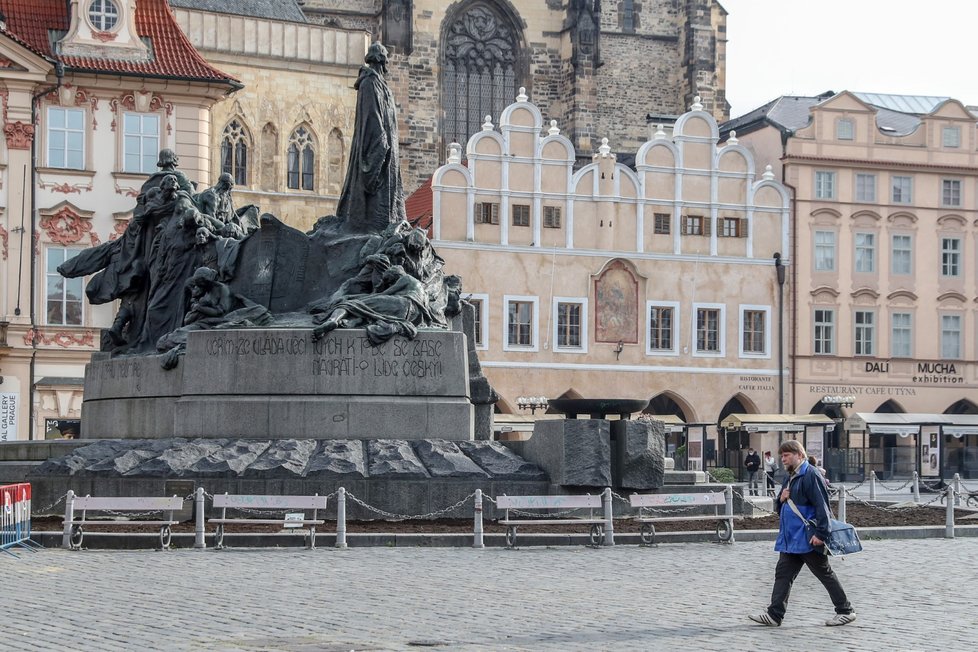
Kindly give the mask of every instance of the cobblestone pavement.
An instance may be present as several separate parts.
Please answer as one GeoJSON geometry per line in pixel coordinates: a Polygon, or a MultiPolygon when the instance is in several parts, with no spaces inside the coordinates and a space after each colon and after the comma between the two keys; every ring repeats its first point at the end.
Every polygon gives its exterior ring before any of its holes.
{"type": "Polygon", "coordinates": [[[287,651],[410,650],[426,646],[448,650],[833,650],[973,650],[978,619],[978,538],[946,540],[864,541],[865,552],[833,563],[859,615],[855,624],[829,629],[822,622],[833,613],[827,594],[806,569],[798,577],[783,627],[767,628],[750,624],[745,616],[767,606],[777,556],[770,543],[670,544],[652,548],[629,546],[600,549],[579,547],[504,549],[403,548],[202,550],[116,552],[48,550],[0,560],[0,593],[5,607],[0,628],[0,650],[283,650],[287,651]]]}

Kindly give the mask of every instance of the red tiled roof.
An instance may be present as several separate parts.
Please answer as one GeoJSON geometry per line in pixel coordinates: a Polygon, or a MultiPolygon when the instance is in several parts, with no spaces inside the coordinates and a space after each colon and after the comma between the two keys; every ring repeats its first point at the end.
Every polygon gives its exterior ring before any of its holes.
{"type": "Polygon", "coordinates": [[[68,68],[81,71],[104,72],[206,81],[215,81],[238,85],[237,80],[207,63],[181,31],[166,0],[139,0],[136,4],[136,29],[138,34],[151,42],[152,58],[147,62],[137,62],[99,58],[56,55],[51,42],[60,37],[50,38],[49,31],[68,33],[70,19],[65,0],[0,0],[0,9],[6,18],[6,33],[40,55],[53,60],[61,60],[68,68]]]}
{"type": "Polygon", "coordinates": [[[428,178],[419,188],[406,199],[405,204],[405,209],[407,220],[413,225],[419,228],[425,229],[430,237],[433,218],[433,209],[432,178],[428,178]]]}

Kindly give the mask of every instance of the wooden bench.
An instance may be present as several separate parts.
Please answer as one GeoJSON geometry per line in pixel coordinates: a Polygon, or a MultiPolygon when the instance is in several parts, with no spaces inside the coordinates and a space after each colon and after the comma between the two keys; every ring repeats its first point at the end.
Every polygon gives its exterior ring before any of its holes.
{"type": "Polygon", "coordinates": [[[183,508],[184,499],[178,496],[168,497],[76,497],[70,490],[66,502],[66,509],[64,521],[63,547],[70,549],[81,549],[85,527],[156,526],[160,528],[159,541],[162,549],[168,548],[171,541],[171,527],[180,521],[174,520],[173,513],[183,508]],[[162,519],[122,520],[116,518],[92,520],[88,518],[88,513],[97,511],[106,512],[167,512],[167,517],[162,519]],[[75,518],[76,511],[81,509],[81,518],[75,518]]]}
{"type": "Polygon", "coordinates": [[[643,544],[652,545],[655,540],[655,523],[663,522],[700,521],[717,521],[716,531],[719,541],[724,542],[732,541],[733,535],[733,521],[743,517],[733,515],[732,508],[728,510],[727,494],[732,490],[728,487],[724,492],[679,493],[659,494],[631,494],[630,499],[631,507],[639,509],[639,515],[635,520],[641,524],[640,537],[643,544]],[[699,514],[683,515],[688,508],[713,508],[714,514],[699,514]],[[643,515],[646,508],[659,515],[651,516],[643,515]],[[724,513],[720,512],[720,507],[724,507],[724,513]]]}
{"type": "Polygon", "coordinates": [[[496,498],[496,508],[505,510],[504,516],[498,523],[507,527],[506,542],[507,547],[514,547],[519,525],[591,525],[589,539],[592,546],[600,546],[606,529],[612,530],[610,519],[596,518],[594,514],[594,508],[602,509],[602,495],[511,496],[503,495],[496,498]],[[569,518],[530,518],[519,520],[510,518],[509,509],[518,510],[533,510],[560,511],[580,509],[590,509],[588,518],[573,517],[569,518]]]}
{"type": "Polygon", "coordinates": [[[221,509],[221,516],[217,518],[209,518],[208,522],[216,525],[215,546],[222,549],[226,525],[259,525],[264,524],[297,527],[308,526],[308,548],[315,548],[316,526],[323,525],[325,521],[318,518],[318,510],[325,510],[327,505],[327,497],[318,495],[308,496],[252,495],[230,495],[226,493],[213,496],[213,507],[221,509]],[[227,509],[242,511],[254,510],[263,512],[274,511],[283,511],[282,517],[273,518],[227,518],[227,509]],[[284,509],[312,510],[312,517],[299,519],[287,519],[284,509]]]}

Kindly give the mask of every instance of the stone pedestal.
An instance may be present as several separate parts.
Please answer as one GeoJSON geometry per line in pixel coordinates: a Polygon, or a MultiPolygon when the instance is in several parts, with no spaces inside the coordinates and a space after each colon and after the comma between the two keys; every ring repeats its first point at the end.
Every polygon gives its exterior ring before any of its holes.
{"type": "Polygon", "coordinates": [[[426,439],[469,440],[473,438],[474,409],[469,397],[468,354],[463,333],[455,331],[421,331],[413,341],[397,337],[377,347],[371,346],[362,330],[336,330],[314,343],[310,329],[265,329],[196,331],[189,334],[186,353],[175,370],[162,371],[157,355],[92,361],[86,369],[83,431],[87,438],[156,438],[160,437],[362,439],[426,439]]]}
{"type": "Polygon", "coordinates": [[[614,487],[626,489],[640,490],[659,489],[663,484],[664,458],[664,428],[661,422],[620,420],[609,422],[614,453],[613,473],[614,487]]]}
{"type": "Polygon", "coordinates": [[[583,419],[579,420],[539,421],[535,424],[532,437],[524,443],[521,449],[523,457],[546,471],[554,485],[602,488],[612,485],[612,464],[610,422],[602,419],[583,419]]]}

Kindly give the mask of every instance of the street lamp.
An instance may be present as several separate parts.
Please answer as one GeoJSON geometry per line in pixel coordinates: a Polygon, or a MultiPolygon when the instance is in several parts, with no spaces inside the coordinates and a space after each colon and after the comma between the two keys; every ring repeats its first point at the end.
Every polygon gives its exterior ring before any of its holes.
{"type": "Polygon", "coordinates": [[[784,307],[783,292],[786,276],[786,271],[782,261],[782,257],[781,253],[777,252],[773,254],[778,286],[778,384],[779,388],[778,395],[778,410],[779,414],[784,414],[784,307]]]}
{"type": "Polygon", "coordinates": [[[543,396],[535,397],[527,397],[521,396],[517,398],[517,405],[520,410],[531,409],[531,415],[535,413],[536,409],[543,409],[549,406],[549,403],[547,398],[543,396]]]}
{"type": "Polygon", "coordinates": [[[852,408],[856,399],[855,396],[827,395],[822,397],[821,402],[823,405],[830,406],[834,406],[852,408]]]}

